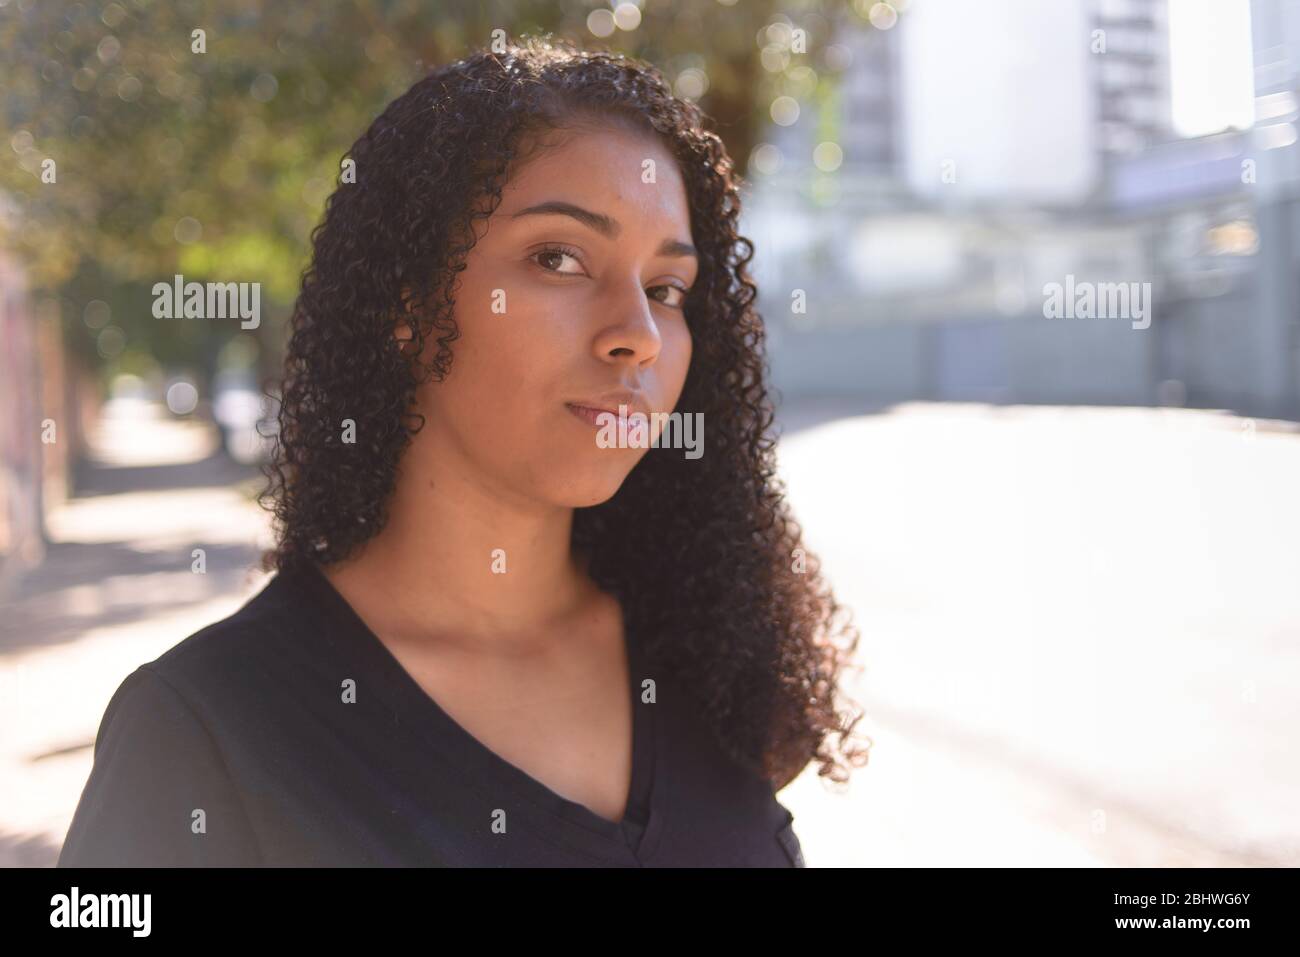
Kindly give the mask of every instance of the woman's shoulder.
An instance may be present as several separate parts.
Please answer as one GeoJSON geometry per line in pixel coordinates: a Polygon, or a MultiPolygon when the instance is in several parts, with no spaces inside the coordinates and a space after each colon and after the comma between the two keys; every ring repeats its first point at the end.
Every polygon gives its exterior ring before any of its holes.
{"type": "MultiPolygon", "coordinates": [[[[182,696],[212,697],[265,673],[272,662],[287,662],[296,655],[308,653],[302,637],[309,626],[304,613],[304,599],[291,575],[276,573],[263,581],[257,591],[234,611],[188,635],[157,657],[140,665],[138,669],[167,682],[182,696]]],[[[133,673],[137,684],[142,679],[133,673]]]]}
{"type": "Polygon", "coordinates": [[[152,663],[144,663],[128,674],[112,694],[95,735],[92,766],[60,853],[59,866],[169,866],[253,863],[256,859],[255,841],[220,745],[191,699],[152,663]],[[207,839],[209,820],[214,838],[207,839]]]}
{"type": "Polygon", "coordinates": [[[58,866],[247,866],[259,862],[258,843],[219,746],[188,703],[147,663],[130,672],[114,693],[96,735],[92,768],[82,791],[57,862],[58,866]]]}
{"type": "Polygon", "coordinates": [[[93,764],[65,843],[60,864],[206,864],[255,862],[259,853],[246,805],[251,795],[266,794],[265,768],[278,766],[291,740],[310,744],[325,706],[334,678],[349,655],[337,653],[328,613],[318,608],[313,591],[281,572],[264,581],[258,591],[230,614],[197,630],[154,659],[138,665],[121,680],[108,701],[95,736],[93,764]]]}

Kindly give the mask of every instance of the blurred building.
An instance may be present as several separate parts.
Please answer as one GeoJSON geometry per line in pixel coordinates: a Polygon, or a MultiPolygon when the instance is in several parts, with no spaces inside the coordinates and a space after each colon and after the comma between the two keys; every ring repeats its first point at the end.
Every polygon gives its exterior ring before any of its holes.
{"type": "Polygon", "coordinates": [[[0,250],[0,600],[20,575],[44,559],[47,543],[45,519],[50,510],[64,503],[73,491],[75,467],[87,451],[86,437],[95,421],[99,399],[96,374],[67,349],[57,301],[32,297],[25,272],[17,260],[0,250]]]}
{"type": "Polygon", "coordinates": [[[840,90],[840,114],[836,126],[844,156],[842,170],[857,180],[884,188],[887,192],[895,190],[902,161],[901,141],[900,90],[901,85],[899,33],[893,30],[858,31],[846,38],[846,47],[852,53],[840,90]]]}
{"type": "Polygon", "coordinates": [[[36,375],[38,351],[35,338],[35,326],[30,313],[25,278],[18,264],[8,257],[0,256],[0,341],[5,345],[0,352],[0,596],[16,572],[37,562],[43,555],[43,535],[40,527],[42,480],[40,441],[40,390],[36,375]]]}
{"type": "Polygon", "coordinates": [[[40,562],[45,552],[44,516],[46,508],[60,503],[68,495],[72,463],[80,444],[80,414],[76,407],[74,377],[69,375],[57,314],[38,315],[29,294],[25,274],[15,259],[0,253],[0,412],[0,598],[18,574],[40,562]]]}
{"type": "Polygon", "coordinates": [[[1300,402],[1300,262],[1300,147],[1297,143],[1297,124],[1300,120],[1300,3],[1295,0],[1251,0],[1255,100],[1255,124],[1251,132],[1251,158],[1255,166],[1252,188],[1259,256],[1253,280],[1252,316],[1258,323],[1258,333],[1251,342],[1256,395],[1294,417],[1300,402]]]}
{"type": "Polygon", "coordinates": [[[1097,0],[1089,11],[1093,29],[1103,31],[1106,41],[1106,54],[1093,60],[1098,146],[1104,157],[1133,154],[1169,140],[1172,134],[1170,102],[1167,0],[1097,0]]]}
{"type": "Polygon", "coordinates": [[[1255,127],[1186,137],[1173,129],[1169,11],[1166,0],[1012,0],[993,17],[986,6],[934,0],[909,6],[887,31],[866,24],[836,41],[853,52],[833,104],[845,161],[835,173],[818,169],[811,157],[829,124],[823,114],[773,132],[781,168],[759,179],[747,208],[746,232],[756,241],[761,310],[768,321],[774,382],[785,394],[850,393],[882,401],[925,399],[1121,404],[1169,403],[1232,408],[1254,415],[1300,416],[1297,400],[1295,218],[1293,191],[1299,34],[1295,0],[1254,0],[1250,8],[1257,101],[1255,127]],[[1043,310],[1046,288],[1066,282],[1150,286],[1149,327],[1122,319],[1046,319],[1043,310]]]}

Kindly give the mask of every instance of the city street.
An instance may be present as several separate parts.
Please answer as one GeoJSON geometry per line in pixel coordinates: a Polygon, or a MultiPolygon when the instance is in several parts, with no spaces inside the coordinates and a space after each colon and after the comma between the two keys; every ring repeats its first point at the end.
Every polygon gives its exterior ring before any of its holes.
{"type": "MultiPolygon", "coordinates": [[[[839,399],[783,409],[780,464],[794,510],[861,634],[861,675],[847,687],[867,709],[858,729],[874,740],[870,762],[841,794],[817,779],[814,766],[779,796],[794,813],[808,866],[1116,866],[1295,865],[1300,862],[1300,769],[1292,741],[1300,720],[1300,551],[1300,433],[1295,426],[1193,410],[912,404],[872,409],[839,399]]],[[[128,672],[242,603],[264,580],[252,567],[269,537],[266,519],[253,500],[261,479],[217,454],[213,434],[145,407],[109,407],[99,439],[99,464],[83,476],[81,494],[51,516],[53,543],[45,564],[19,582],[0,619],[0,865],[52,865],[91,763],[94,735],[108,698],[128,672]],[[194,572],[194,549],[203,549],[204,574],[194,572]]]]}
{"type": "Polygon", "coordinates": [[[849,799],[833,798],[807,773],[786,792],[813,864],[1222,866],[1300,863],[1300,771],[1294,741],[1300,709],[1294,690],[1300,670],[1300,501],[1300,437],[1294,424],[1244,420],[1216,412],[1168,409],[908,404],[791,433],[779,450],[792,502],[862,632],[863,691],[877,744],[849,799]]]}

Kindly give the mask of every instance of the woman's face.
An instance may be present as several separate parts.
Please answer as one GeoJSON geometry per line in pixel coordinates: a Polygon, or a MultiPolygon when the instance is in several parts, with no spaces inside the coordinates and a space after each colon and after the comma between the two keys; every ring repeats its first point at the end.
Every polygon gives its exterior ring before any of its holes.
{"type": "Polygon", "coordinates": [[[460,331],[447,377],[421,387],[416,401],[427,422],[406,454],[428,458],[434,475],[453,467],[482,488],[507,497],[569,507],[587,507],[609,499],[647,450],[643,447],[601,447],[602,430],[574,413],[571,403],[619,410],[619,393],[630,393],[629,411],[672,412],[682,391],[693,345],[681,304],[697,276],[687,195],[676,162],[666,148],[650,135],[612,129],[556,134],[508,180],[495,213],[475,225],[478,237],[454,293],[454,316],[460,331]]]}

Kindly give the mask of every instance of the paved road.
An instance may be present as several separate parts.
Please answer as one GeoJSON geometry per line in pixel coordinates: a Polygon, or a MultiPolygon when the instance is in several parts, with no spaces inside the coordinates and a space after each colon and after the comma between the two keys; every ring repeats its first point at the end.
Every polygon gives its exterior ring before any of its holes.
{"type": "MultiPolygon", "coordinates": [[[[1300,435],[1292,428],[1191,411],[914,405],[870,409],[839,400],[784,409],[780,462],[793,505],[862,634],[862,676],[854,689],[869,711],[861,727],[874,741],[871,762],[842,794],[807,773],[784,791],[810,866],[1237,865],[1300,863],[1300,784],[1292,739],[1300,717],[1300,551],[1300,435]]],[[[208,432],[125,410],[103,434],[103,464],[82,477],[83,493],[50,520],[56,540],[46,565],[25,579],[0,617],[0,864],[52,864],[89,768],[94,734],[108,697],[127,672],[241,603],[263,580],[250,566],[269,537],[265,517],[251,500],[257,475],[215,455],[208,432]],[[192,572],[192,549],[205,549],[207,574],[192,572]]]]}

